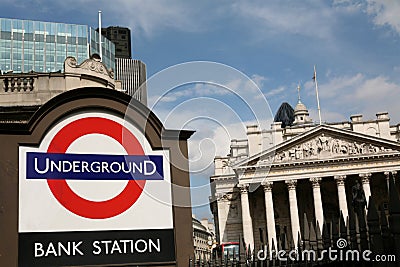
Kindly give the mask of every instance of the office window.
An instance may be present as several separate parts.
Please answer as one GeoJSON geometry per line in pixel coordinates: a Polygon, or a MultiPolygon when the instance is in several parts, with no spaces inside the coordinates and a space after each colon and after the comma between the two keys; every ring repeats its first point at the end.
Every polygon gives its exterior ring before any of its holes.
{"type": "Polygon", "coordinates": [[[23,40],[22,36],[23,36],[21,32],[13,32],[13,40],[17,40],[22,41],[23,40]]]}
{"type": "Polygon", "coordinates": [[[27,41],[33,41],[34,38],[32,37],[34,36],[33,33],[25,33],[24,36],[24,40],[27,41]]]}
{"type": "Polygon", "coordinates": [[[4,32],[11,32],[11,20],[7,19],[1,19],[1,31],[4,32]]]}
{"type": "Polygon", "coordinates": [[[33,21],[23,21],[24,33],[27,34],[27,33],[29,34],[33,34],[34,32],[34,25],[33,21]]]}
{"type": "Polygon", "coordinates": [[[23,25],[22,21],[20,20],[13,20],[12,24],[14,32],[15,31],[21,30],[22,31],[18,31],[22,33],[23,25]]]}

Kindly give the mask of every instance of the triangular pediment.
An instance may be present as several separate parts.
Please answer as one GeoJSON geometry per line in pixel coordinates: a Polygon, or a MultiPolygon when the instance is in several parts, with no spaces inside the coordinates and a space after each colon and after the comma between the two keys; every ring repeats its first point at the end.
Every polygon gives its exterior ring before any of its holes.
{"type": "Polygon", "coordinates": [[[269,149],[238,163],[234,168],[238,168],[255,165],[265,165],[301,162],[307,161],[339,159],[340,158],[356,158],[362,156],[398,153],[400,152],[400,143],[378,137],[363,134],[347,130],[339,129],[325,125],[321,125],[309,131],[300,134],[289,140],[281,143],[269,149]]]}

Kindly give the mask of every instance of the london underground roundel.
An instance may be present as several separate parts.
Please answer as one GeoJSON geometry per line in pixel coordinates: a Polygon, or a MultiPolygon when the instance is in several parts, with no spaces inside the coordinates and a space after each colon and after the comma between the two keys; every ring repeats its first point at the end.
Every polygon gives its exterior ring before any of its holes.
{"type": "MultiPolygon", "coordinates": [[[[80,216],[95,219],[100,219],[112,217],[120,214],[125,211],[133,205],[142,193],[146,180],[129,180],[127,184],[121,193],[111,199],[104,201],[93,201],[85,199],[74,192],[68,185],[65,179],[49,179],[48,177],[47,182],[50,189],[55,198],[68,210],[80,216]]],[[[65,153],[72,142],[85,135],[92,134],[102,134],[111,137],[123,146],[129,155],[144,155],[141,145],[133,134],[123,126],[109,119],[94,117],[78,119],[65,126],[58,132],[49,145],[47,153],[65,153]]],[[[106,169],[101,171],[110,172],[108,164],[106,169]]],[[[80,165],[88,161],[81,161],[80,165]]]]}
{"type": "Polygon", "coordinates": [[[73,230],[87,230],[144,229],[161,229],[172,228],[172,217],[169,156],[165,151],[153,151],[145,136],[131,124],[119,117],[101,112],[92,112],[73,115],[56,124],[45,136],[39,147],[20,146],[20,213],[19,226],[20,232],[38,232],[46,230],[68,231],[73,230]],[[154,214],[158,215],[160,219],[154,220],[154,214]]]}

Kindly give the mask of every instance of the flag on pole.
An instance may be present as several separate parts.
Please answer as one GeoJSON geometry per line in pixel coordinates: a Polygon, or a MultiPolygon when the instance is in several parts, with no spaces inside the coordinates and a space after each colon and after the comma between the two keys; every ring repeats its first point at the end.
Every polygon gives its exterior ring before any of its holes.
{"type": "Polygon", "coordinates": [[[316,69],[314,65],[314,71],[313,78],[312,78],[315,83],[316,81],[316,69]]]}

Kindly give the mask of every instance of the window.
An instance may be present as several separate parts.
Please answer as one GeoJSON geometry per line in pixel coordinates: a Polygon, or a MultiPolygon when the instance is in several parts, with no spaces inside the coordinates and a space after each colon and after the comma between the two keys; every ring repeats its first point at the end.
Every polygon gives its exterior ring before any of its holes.
{"type": "Polygon", "coordinates": [[[22,30],[22,21],[20,20],[13,20],[13,30],[22,30]]]}
{"type": "Polygon", "coordinates": [[[64,36],[57,36],[57,43],[61,43],[65,44],[66,42],[66,37],[64,36]]]}
{"type": "Polygon", "coordinates": [[[1,19],[1,31],[6,32],[11,32],[11,20],[7,19],[1,19]]]}
{"type": "Polygon", "coordinates": [[[25,33],[24,36],[24,40],[27,41],[33,41],[33,33],[25,33]]]}
{"type": "Polygon", "coordinates": [[[25,34],[29,33],[33,34],[34,30],[33,25],[33,21],[25,21],[23,22],[24,24],[24,30],[25,34]]]}
{"type": "Polygon", "coordinates": [[[55,36],[53,35],[47,35],[46,38],[46,42],[49,43],[55,43],[55,36]]]}
{"type": "Polygon", "coordinates": [[[22,41],[22,33],[18,32],[14,32],[13,35],[13,39],[16,40],[22,41]]]}

